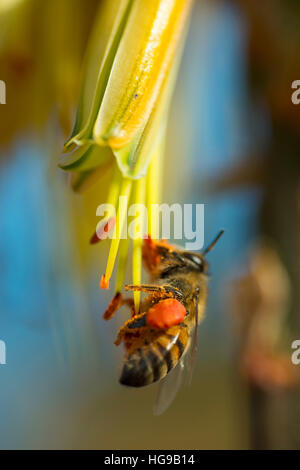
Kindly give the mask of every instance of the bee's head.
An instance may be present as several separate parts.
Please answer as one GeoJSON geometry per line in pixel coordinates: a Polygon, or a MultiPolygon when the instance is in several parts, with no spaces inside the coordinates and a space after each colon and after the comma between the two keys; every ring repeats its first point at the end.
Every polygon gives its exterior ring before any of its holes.
{"type": "Polygon", "coordinates": [[[212,242],[206,247],[202,253],[200,253],[185,251],[180,252],[180,256],[187,260],[188,264],[191,269],[197,270],[197,269],[201,272],[206,273],[208,269],[208,264],[206,260],[206,256],[214,247],[224,232],[224,230],[221,230],[212,242]]]}
{"type": "Polygon", "coordinates": [[[157,241],[152,240],[149,235],[144,241],[143,250],[143,259],[145,267],[152,277],[157,277],[165,270],[169,268],[184,267],[199,273],[206,273],[208,269],[208,264],[206,260],[206,254],[210,252],[224,232],[222,229],[217,236],[209,246],[202,253],[186,251],[178,247],[173,246],[165,240],[157,241]]]}
{"type": "Polygon", "coordinates": [[[200,253],[191,252],[183,250],[179,247],[174,246],[170,244],[165,240],[155,241],[149,237],[144,241],[143,250],[143,259],[145,267],[153,277],[157,277],[165,270],[169,268],[184,267],[200,273],[205,273],[207,270],[207,263],[203,255],[200,253]]]}

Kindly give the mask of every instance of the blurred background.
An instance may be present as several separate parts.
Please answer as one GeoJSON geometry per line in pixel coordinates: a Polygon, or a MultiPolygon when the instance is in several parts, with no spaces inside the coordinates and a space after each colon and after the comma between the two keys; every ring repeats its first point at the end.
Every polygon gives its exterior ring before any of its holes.
{"type": "Polygon", "coordinates": [[[96,207],[104,201],[109,174],[82,194],[72,192],[66,175],[56,166],[64,141],[69,136],[76,112],[83,56],[99,0],[0,0],[0,79],[6,82],[6,105],[0,105],[0,336],[7,346],[7,364],[0,366],[0,448],[113,449],[215,449],[300,448],[300,368],[291,364],[291,342],[300,338],[300,172],[300,108],[292,104],[292,82],[300,78],[300,4],[295,0],[242,0],[196,1],[170,117],[165,170],[164,203],[205,203],[205,239],[207,244],[222,227],[227,232],[210,256],[210,294],[205,319],[199,331],[199,346],[192,387],[182,387],[173,405],[160,417],[151,414],[157,386],[136,390],[124,389],[117,383],[123,352],[112,344],[117,330],[129,313],[123,311],[109,323],[103,323],[102,314],[112,294],[98,289],[99,275],[104,272],[109,242],[90,247],[89,239],[97,224],[96,207]]]}

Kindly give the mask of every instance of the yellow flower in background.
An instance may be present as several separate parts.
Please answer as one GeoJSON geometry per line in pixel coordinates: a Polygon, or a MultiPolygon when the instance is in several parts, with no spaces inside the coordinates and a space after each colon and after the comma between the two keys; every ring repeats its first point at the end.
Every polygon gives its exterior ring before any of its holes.
{"type": "Polygon", "coordinates": [[[56,155],[62,144],[61,140],[68,136],[72,128],[73,115],[80,87],[79,79],[83,53],[86,48],[87,37],[94,19],[99,0],[90,0],[86,2],[78,0],[0,0],[0,79],[7,84],[7,102],[5,108],[5,118],[0,121],[0,151],[0,158],[11,158],[5,150],[21,136],[28,135],[38,137],[43,149],[49,150],[56,155]],[[58,123],[62,131],[63,137],[58,130],[58,123]]]}
{"type": "MultiPolygon", "coordinates": [[[[0,5],[0,15],[10,14],[11,12],[23,2],[26,0],[1,0],[0,5]]],[[[4,23],[3,25],[1,21],[1,26],[4,26],[4,23]]],[[[4,18],[7,19],[7,18],[8,17],[4,18]]]]}
{"type": "MultiPolygon", "coordinates": [[[[107,288],[111,277],[118,252],[119,256],[116,290],[121,290],[128,251],[128,236],[120,237],[124,230],[128,204],[146,204],[148,209],[150,232],[154,238],[159,237],[151,214],[151,204],[160,202],[163,154],[168,112],[182,51],[189,16],[193,0],[104,0],[100,6],[86,56],[83,82],[75,126],[71,137],[65,145],[64,154],[60,162],[60,167],[74,173],[73,183],[76,188],[80,187],[88,177],[101,176],[101,169],[108,165],[115,167],[107,202],[116,208],[116,216],[111,225],[112,216],[109,212],[98,226],[97,233],[107,234],[108,226],[115,231],[111,244],[106,271],[101,281],[101,287],[107,288]],[[122,208],[119,204],[120,196],[128,202],[122,208]]],[[[133,283],[141,283],[141,252],[143,224],[139,216],[136,228],[137,235],[133,242],[133,283]]],[[[138,311],[139,295],[135,292],[135,306],[138,311]]]]}

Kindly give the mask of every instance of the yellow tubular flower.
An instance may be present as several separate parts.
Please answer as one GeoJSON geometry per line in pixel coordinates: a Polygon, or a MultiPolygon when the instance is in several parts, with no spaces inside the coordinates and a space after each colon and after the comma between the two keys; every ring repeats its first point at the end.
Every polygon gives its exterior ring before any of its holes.
{"type": "Polygon", "coordinates": [[[164,134],[163,134],[154,149],[149,167],[147,174],[146,191],[146,202],[148,217],[148,223],[149,233],[153,239],[159,239],[159,230],[158,221],[155,213],[152,206],[159,204],[162,199],[162,169],[164,157],[165,145],[165,138],[164,134]]]}
{"type": "Polygon", "coordinates": [[[175,52],[179,46],[185,23],[186,18],[192,4],[192,0],[135,0],[133,5],[113,66],[101,107],[94,128],[94,139],[101,144],[107,143],[113,148],[119,148],[124,146],[132,140],[148,119],[165,77],[170,69],[175,52]]]}
{"type": "Polygon", "coordinates": [[[84,140],[88,141],[92,139],[92,131],[107,84],[112,65],[114,61],[116,51],[123,33],[127,18],[129,13],[132,0],[104,0],[101,4],[99,10],[94,31],[91,38],[87,53],[85,66],[86,72],[83,83],[82,91],[75,125],[71,139],[66,144],[66,149],[73,144],[81,145],[84,140]]]}
{"type": "Polygon", "coordinates": [[[116,223],[114,229],[113,238],[111,244],[105,275],[101,279],[100,287],[105,288],[109,288],[109,283],[112,273],[118,250],[121,235],[124,231],[124,225],[127,214],[128,200],[129,200],[132,186],[132,180],[128,179],[124,179],[121,187],[119,203],[116,219],[116,223]]]}
{"type": "MultiPolygon", "coordinates": [[[[142,239],[145,234],[144,231],[144,222],[143,213],[140,213],[139,218],[136,218],[134,222],[134,231],[135,237],[133,241],[133,284],[137,285],[141,283],[142,259],[142,239]]],[[[146,183],[145,178],[141,178],[135,183],[135,187],[134,204],[145,204],[145,187],[146,183]]],[[[134,300],[135,312],[139,312],[140,298],[140,292],[134,292],[134,300]]]]}
{"type": "Polygon", "coordinates": [[[118,268],[116,280],[116,285],[115,289],[116,293],[121,292],[124,280],[126,267],[128,256],[129,239],[127,238],[123,240],[121,240],[120,245],[118,259],[118,268]]]}
{"type": "MultiPolygon", "coordinates": [[[[120,292],[123,281],[127,257],[128,243],[124,238],[128,237],[126,224],[127,206],[122,208],[117,200],[117,196],[127,196],[127,203],[146,203],[148,211],[148,231],[155,238],[159,237],[156,218],[151,209],[153,203],[159,204],[161,197],[161,173],[168,113],[177,74],[193,0],[102,0],[86,55],[83,83],[75,126],[71,137],[65,145],[65,153],[59,164],[65,170],[75,172],[76,176],[73,180],[74,187],[79,188],[99,173],[97,168],[103,168],[112,163],[116,168],[115,173],[120,175],[119,180],[114,179],[112,183],[113,204],[117,212],[106,271],[100,282],[101,288],[108,288],[114,265],[120,247],[116,289],[120,292]]],[[[133,241],[133,283],[141,283],[141,258],[142,238],[145,234],[140,233],[133,241]]],[[[138,311],[140,299],[139,293],[134,293],[135,310],[138,311]]],[[[97,227],[103,228],[108,220],[106,216],[97,227]]],[[[132,226],[137,230],[137,224],[132,226]]]]}

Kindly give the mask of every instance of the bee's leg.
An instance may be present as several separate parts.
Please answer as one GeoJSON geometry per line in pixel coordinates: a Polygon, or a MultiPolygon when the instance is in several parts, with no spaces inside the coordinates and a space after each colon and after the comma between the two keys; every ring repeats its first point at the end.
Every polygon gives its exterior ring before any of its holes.
{"type": "Polygon", "coordinates": [[[138,331],[144,328],[146,324],[146,316],[144,312],[143,313],[135,315],[130,319],[126,321],[119,331],[117,337],[115,341],[115,345],[119,345],[126,334],[130,333],[134,333],[134,334],[138,333],[138,331]]]}
{"type": "Polygon", "coordinates": [[[119,292],[117,292],[109,304],[103,315],[103,319],[107,320],[111,319],[122,305],[126,305],[130,307],[131,309],[134,305],[134,303],[133,299],[124,299],[122,298],[122,294],[119,292]]]}
{"type": "Polygon", "coordinates": [[[183,295],[177,288],[170,286],[166,284],[161,286],[155,285],[142,284],[140,285],[125,285],[125,290],[130,290],[146,292],[152,295],[159,297],[159,298],[172,297],[176,298],[178,300],[182,300],[183,296],[183,295]]]}
{"type": "Polygon", "coordinates": [[[112,318],[115,314],[122,304],[122,294],[119,292],[117,292],[110,302],[103,315],[104,320],[108,320],[112,318]]]}

